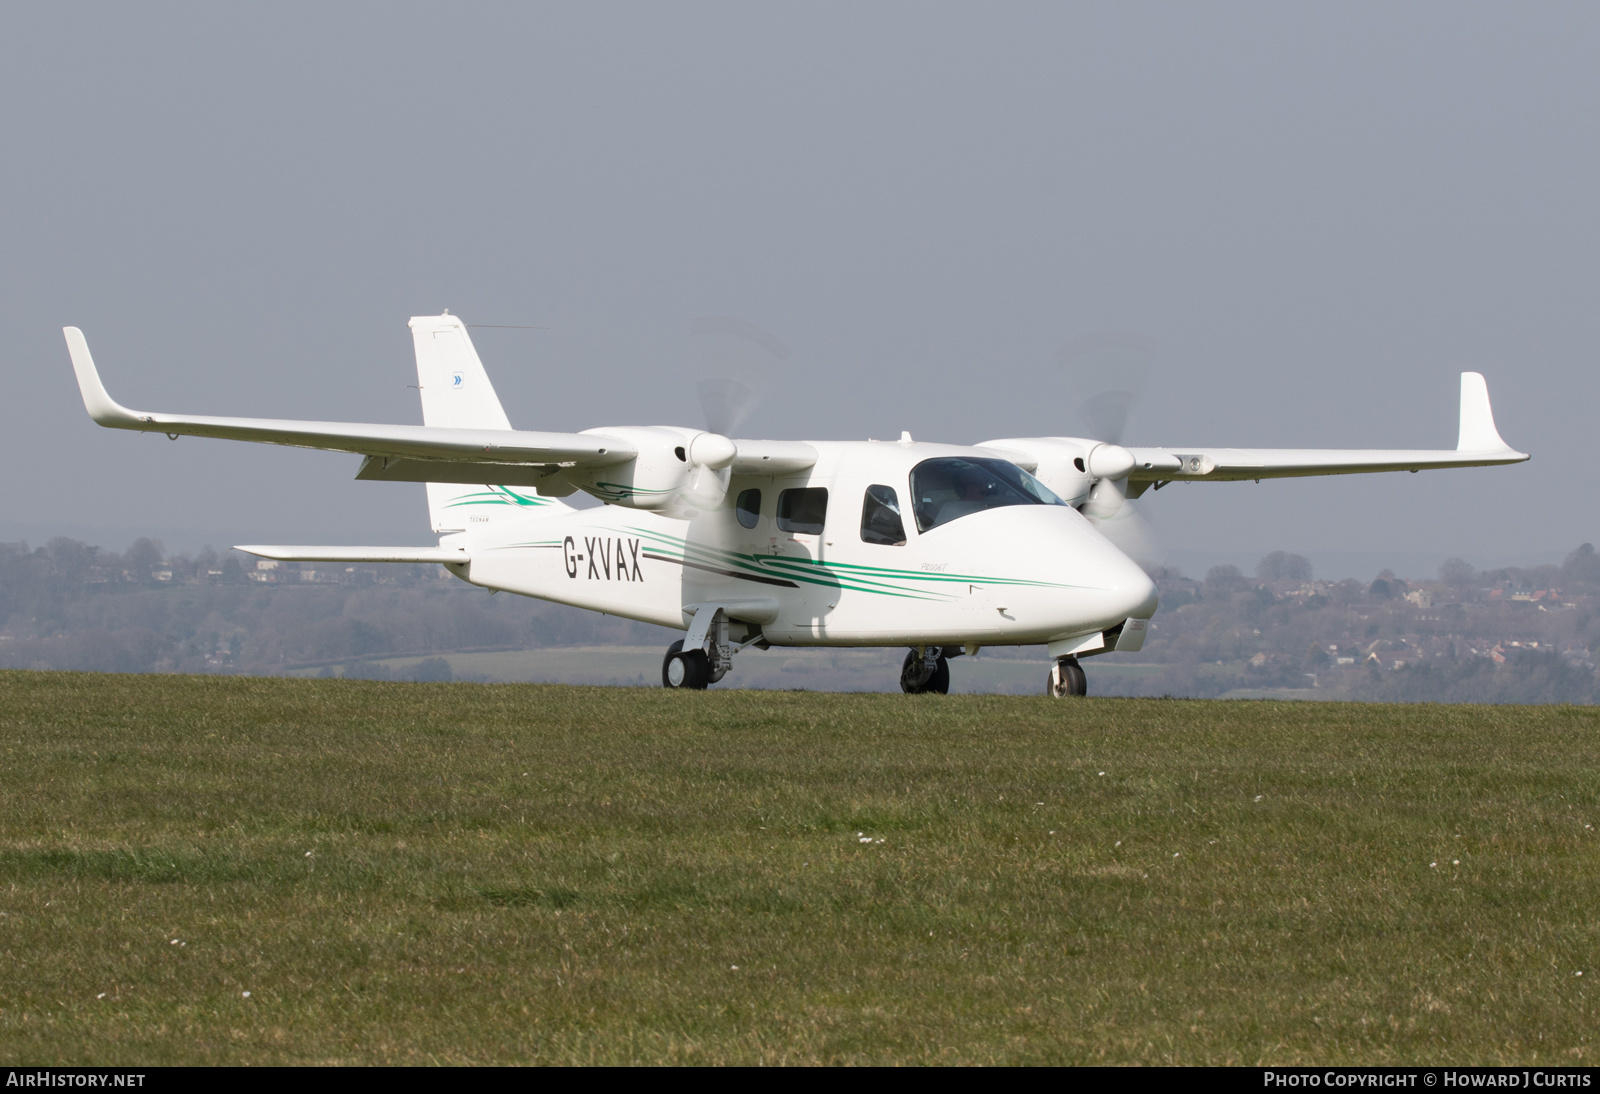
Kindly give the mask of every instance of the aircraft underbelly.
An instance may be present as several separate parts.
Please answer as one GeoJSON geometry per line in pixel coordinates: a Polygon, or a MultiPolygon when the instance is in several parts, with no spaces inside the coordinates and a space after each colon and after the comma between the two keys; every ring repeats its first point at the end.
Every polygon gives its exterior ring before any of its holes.
{"type": "Polygon", "coordinates": [[[908,601],[899,594],[845,589],[835,591],[834,605],[825,612],[816,609],[817,598],[810,599],[811,608],[801,605],[785,613],[785,633],[794,640],[827,641],[842,644],[913,644],[931,634],[952,642],[990,642],[1002,637],[998,619],[976,599],[965,595],[945,601],[908,601]]]}

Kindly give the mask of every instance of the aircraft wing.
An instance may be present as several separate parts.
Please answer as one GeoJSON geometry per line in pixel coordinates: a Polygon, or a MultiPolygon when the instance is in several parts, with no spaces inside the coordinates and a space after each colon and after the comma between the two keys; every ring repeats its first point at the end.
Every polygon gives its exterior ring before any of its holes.
{"type": "Polygon", "coordinates": [[[1130,482],[1222,481],[1394,471],[1511,464],[1528,460],[1529,456],[1510,447],[1501,438],[1494,424],[1485,381],[1481,373],[1461,373],[1461,400],[1458,448],[1451,450],[1268,449],[1210,448],[1197,446],[1127,447],[1135,462],[1129,476],[1130,482]]]}
{"type": "Polygon", "coordinates": [[[550,468],[557,466],[603,466],[625,461],[637,454],[634,446],[621,439],[601,435],[397,425],[177,415],[130,410],[113,401],[100,380],[82,332],[74,326],[63,329],[85,406],[92,419],[102,426],[166,434],[170,437],[189,435],[356,453],[370,457],[362,467],[412,464],[419,460],[439,466],[460,463],[489,465],[460,481],[484,483],[483,474],[511,465],[550,468]]]}
{"type": "Polygon", "coordinates": [[[742,475],[784,475],[804,470],[814,465],[818,458],[818,452],[812,445],[802,442],[759,440],[735,440],[736,456],[731,466],[734,473],[742,475]]]}

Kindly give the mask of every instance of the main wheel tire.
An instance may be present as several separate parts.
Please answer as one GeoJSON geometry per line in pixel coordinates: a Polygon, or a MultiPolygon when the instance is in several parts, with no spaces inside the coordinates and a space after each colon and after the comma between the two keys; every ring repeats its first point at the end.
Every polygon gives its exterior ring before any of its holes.
{"type": "Polygon", "coordinates": [[[1071,679],[1070,694],[1076,697],[1087,697],[1087,681],[1085,672],[1081,665],[1076,659],[1071,659],[1066,667],[1071,679]]]}
{"type": "Polygon", "coordinates": [[[908,694],[923,694],[928,693],[947,694],[949,689],[950,673],[948,661],[941,653],[937,660],[934,670],[923,682],[917,682],[920,660],[913,651],[908,653],[902,665],[901,682],[902,690],[908,694]]]}
{"type": "Polygon", "coordinates": [[[902,665],[900,684],[903,692],[909,694],[919,694],[923,689],[923,683],[920,679],[919,662],[914,651],[907,653],[902,665]]]}
{"type": "Polygon", "coordinates": [[[1050,673],[1047,684],[1047,695],[1057,698],[1072,697],[1081,697],[1087,695],[1087,683],[1085,673],[1077,659],[1068,657],[1056,662],[1050,673]]]}
{"type": "Polygon", "coordinates": [[[683,651],[683,644],[680,639],[669,646],[663,662],[662,675],[663,686],[669,689],[704,690],[710,682],[710,666],[708,657],[703,650],[683,651]]]}

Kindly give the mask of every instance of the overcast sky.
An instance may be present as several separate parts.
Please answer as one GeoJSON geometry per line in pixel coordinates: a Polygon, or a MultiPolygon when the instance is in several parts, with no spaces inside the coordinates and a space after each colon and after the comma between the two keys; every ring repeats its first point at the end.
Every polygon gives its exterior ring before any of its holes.
{"type": "Polygon", "coordinates": [[[138,409],[419,423],[407,317],[448,308],[471,323],[548,326],[473,333],[514,425],[538,430],[701,420],[687,367],[690,322],[731,315],[770,331],[790,349],[790,377],[739,431],[749,436],[947,440],[1084,431],[1058,350],[1098,330],[1140,331],[1161,348],[1125,437],[1132,444],[1454,447],[1459,371],[1485,372],[1502,435],[1535,457],[1517,468],[1170,488],[1144,507],[1178,558],[1253,557],[1275,548],[1349,559],[1553,557],[1600,535],[1593,421],[1600,326],[1600,4],[1137,4],[1099,4],[69,4],[1,7],[0,303],[7,388],[0,537],[83,534],[120,550],[136,534],[217,541],[427,542],[421,486],[353,482],[357,457],[99,430],[83,414],[59,329],[82,326],[113,396],[138,409]]]}

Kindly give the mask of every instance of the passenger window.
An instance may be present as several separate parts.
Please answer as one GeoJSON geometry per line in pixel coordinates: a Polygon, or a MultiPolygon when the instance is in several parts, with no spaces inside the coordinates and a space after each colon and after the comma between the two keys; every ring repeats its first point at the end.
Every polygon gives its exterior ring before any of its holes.
{"type": "Polygon", "coordinates": [[[780,530],[792,533],[818,535],[822,534],[826,515],[828,492],[826,488],[800,488],[782,491],[779,496],[777,508],[777,524],[780,530]]]}
{"type": "Polygon", "coordinates": [[[736,514],[739,524],[744,528],[753,529],[758,522],[760,514],[761,498],[761,491],[757,489],[748,489],[738,494],[736,502],[736,514]]]}
{"type": "Polygon", "coordinates": [[[865,543],[898,546],[907,543],[896,491],[892,487],[884,485],[872,485],[866,489],[863,506],[861,525],[861,538],[865,543]]]}

